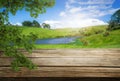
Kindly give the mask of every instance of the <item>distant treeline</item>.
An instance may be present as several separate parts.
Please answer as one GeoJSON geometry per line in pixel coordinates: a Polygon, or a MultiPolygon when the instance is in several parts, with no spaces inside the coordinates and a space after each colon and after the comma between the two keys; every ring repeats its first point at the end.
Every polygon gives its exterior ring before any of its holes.
{"type": "MultiPolygon", "coordinates": [[[[30,21],[24,21],[22,22],[22,26],[32,27],[45,28],[50,29],[51,27],[49,24],[45,23],[40,24],[38,21],[34,20],[32,22],[30,21]]],[[[9,21],[6,25],[10,25],[8,26],[12,25],[9,21]]]]}

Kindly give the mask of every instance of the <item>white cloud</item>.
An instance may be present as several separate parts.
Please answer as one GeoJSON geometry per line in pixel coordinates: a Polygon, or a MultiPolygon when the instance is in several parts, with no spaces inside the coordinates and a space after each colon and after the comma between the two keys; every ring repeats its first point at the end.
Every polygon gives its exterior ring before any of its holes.
{"type": "Polygon", "coordinates": [[[59,27],[59,25],[63,22],[52,20],[47,20],[43,22],[49,24],[50,24],[52,28],[53,29],[57,29],[55,28],[59,27]]]}
{"type": "Polygon", "coordinates": [[[16,25],[21,26],[22,26],[22,24],[17,22],[16,25]]]}
{"type": "Polygon", "coordinates": [[[112,8],[112,4],[113,4],[115,0],[67,0],[65,7],[66,9],[60,12],[62,13],[58,14],[60,15],[60,18],[57,20],[48,20],[44,22],[51,24],[50,25],[53,27],[51,28],[59,28],[74,27],[82,27],[96,25],[102,25],[107,24],[107,23],[99,19],[100,18],[106,15],[113,14],[117,9],[112,8]]]}
{"type": "Polygon", "coordinates": [[[69,3],[75,3],[75,0],[69,0],[69,3]]]}
{"type": "Polygon", "coordinates": [[[95,4],[99,5],[104,4],[102,5],[109,4],[114,4],[112,3],[116,0],[76,0],[78,4],[82,5],[91,4],[89,5],[93,4],[91,5],[95,4]]]}
{"type": "Polygon", "coordinates": [[[16,23],[12,23],[10,24],[15,25],[22,26],[22,24],[18,22],[16,23]]]}
{"type": "Polygon", "coordinates": [[[82,9],[80,8],[74,7],[76,8],[72,8],[68,11],[71,13],[76,13],[80,11],[82,9]]]}
{"type": "Polygon", "coordinates": [[[98,19],[88,18],[90,19],[73,19],[73,21],[70,17],[69,19],[63,19],[59,21],[52,21],[54,20],[45,21],[45,23],[47,23],[51,25],[52,29],[61,28],[69,28],[69,27],[73,28],[77,28],[91,26],[97,25],[101,25],[108,24],[98,19]]]}
{"type": "Polygon", "coordinates": [[[63,10],[60,14],[60,16],[66,16],[66,14],[63,10]]]}

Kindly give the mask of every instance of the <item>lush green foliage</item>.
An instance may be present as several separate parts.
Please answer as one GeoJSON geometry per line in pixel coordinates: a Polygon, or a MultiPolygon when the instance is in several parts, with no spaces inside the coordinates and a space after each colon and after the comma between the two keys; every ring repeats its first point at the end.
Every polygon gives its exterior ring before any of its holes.
{"type": "Polygon", "coordinates": [[[14,59],[12,63],[10,64],[12,64],[12,68],[15,70],[19,70],[20,69],[19,66],[23,66],[27,67],[31,69],[35,68],[35,65],[28,59],[18,50],[20,47],[25,47],[23,48],[29,52],[31,52],[31,51],[34,47],[34,45],[32,41],[33,41],[37,38],[36,35],[32,34],[32,33],[26,36],[24,35],[22,35],[22,30],[21,30],[16,27],[0,27],[0,50],[3,51],[6,56],[13,57],[14,59]],[[31,43],[30,41],[31,39],[31,43]]]}
{"type": "Polygon", "coordinates": [[[35,27],[41,27],[39,23],[35,20],[32,21],[34,22],[28,21],[26,21],[22,22],[22,26],[35,27]]]}
{"type": "Polygon", "coordinates": [[[29,68],[32,69],[36,66],[35,65],[21,53],[18,49],[22,47],[26,50],[26,51],[31,52],[31,51],[33,48],[33,40],[35,40],[37,36],[31,33],[32,34],[27,35],[23,35],[21,30],[19,28],[11,27],[6,27],[4,24],[8,22],[9,17],[8,16],[9,13],[12,13],[14,16],[18,10],[24,9],[29,12],[31,16],[36,18],[39,14],[42,14],[46,12],[46,8],[51,7],[54,5],[55,1],[56,0],[0,0],[0,50],[4,52],[3,53],[7,56],[15,58],[14,59],[12,63],[12,66],[14,70],[19,70],[19,66],[24,66],[29,68]]]}
{"type": "Polygon", "coordinates": [[[33,21],[32,25],[35,27],[41,27],[38,21],[34,20],[33,21]]]}
{"type": "Polygon", "coordinates": [[[46,8],[51,7],[55,4],[55,0],[0,0],[0,8],[3,8],[5,12],[6,11],[12,13],[14,15],[15,15],[17,11],[23,9],[23,8],[27,11],[31,13],[29,14],[33,17],[36,17],[40,14],[42,14],[46,12],[46,8]]]}
{"type": "Polygon", "coordinates": [[[44,28],[50,29],[50,25],[46,23],[43,23],[42,26],[44,28]]]}
{"type": "Polygon", "coordinates": [[[30,21],[26,21],[22,22],[22,25],[25,26],[32,27],[33,25],[34,24],[30,21]]]}
{"type": "Polygon", "coordinates": [[[111,30],[120,29],[120,9],[116,11],[111,17],[111,19],[109,23],[109,27],[108,30],[111,30]]]}

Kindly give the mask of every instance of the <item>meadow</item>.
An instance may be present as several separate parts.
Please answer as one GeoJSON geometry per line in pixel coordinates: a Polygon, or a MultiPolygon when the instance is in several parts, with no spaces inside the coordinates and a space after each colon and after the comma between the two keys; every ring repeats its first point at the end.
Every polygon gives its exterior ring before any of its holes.
{"type": "Polygon", "coordinates": [[[23,34],[27,35],[31,33],[32,31],[32,33],[37,35],[39,39],[51,38],[55,38],[66,37],[75,36],[79,36],[79,34],[80,34],[78,29],[72,29],[68,28],[64,29],[48,29],[33,27],[21,27],[22,31],[23,29],[23,34]]]}
{"type": "Polygon", "coordinates": [[[77,38],[75,42],[67,44],[49,44],[35,45],[36,48],[41,49],[50,49],[55,48],[53,49],[58,48],[120,48],[120,28],[119,30],[107,31],[106,28],[107,30],[107,25],[102,25],[100,26],[96,26],[81,28],[76,28],[72,29],[68,28],[64,29],[45,29],[41,28],[29,27],[21,27],[23,30],[23,34],[27,35],[32,32],[33,33],[37,35],[39,39],[50,38],[68,37],[73,36],[78,36],[81,38],[77,38]]]}

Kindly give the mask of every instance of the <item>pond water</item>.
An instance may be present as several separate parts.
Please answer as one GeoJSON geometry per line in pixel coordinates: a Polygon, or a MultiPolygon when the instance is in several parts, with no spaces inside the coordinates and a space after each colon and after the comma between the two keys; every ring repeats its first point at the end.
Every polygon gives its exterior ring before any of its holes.
{"type": "Polygon", "coordinates": [[[36,40],[35,44],[66,44],[71,43],[75,41],[77,37],[65,37],[61,38],[54,38],[44,39],[40,39],[36,40]]]}

